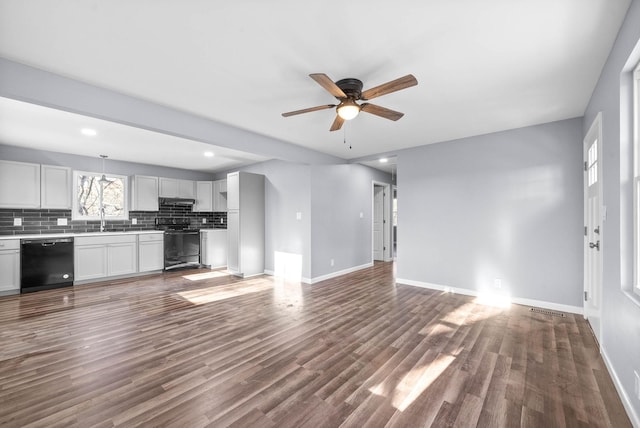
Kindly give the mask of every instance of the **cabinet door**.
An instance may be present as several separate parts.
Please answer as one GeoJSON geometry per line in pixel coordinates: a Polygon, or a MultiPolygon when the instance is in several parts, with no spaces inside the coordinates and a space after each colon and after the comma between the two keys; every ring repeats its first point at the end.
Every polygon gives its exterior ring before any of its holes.
{"type": "Polygon", "coordinates": [[[107,264],[107,245],[76,245],[74,249],[74,270],[75,280],[78,281],[108,277],[107,264]]]}
{"type": "Polygon", "coordinates": [[[196,191],[195,182],[191,180],[177,180],[178,187],[177,196],[183,198],[196,199],[196,191]]]}
{"type": "Polygon", "coordinates": [[[209,260],[208,239],[209,235],[208,231],[202,230],[200,232],[200,263],[206,266],[211,266],[211,262],[209,260]]]}
{"type": "Polygon", "coordinates": [[[159,197],[178,197],[178,181],[179,180],[161,177],[159,179],[159,197]]]}
{"type": "Polygon", "coordinates": [[[40,165],[36,164],[7,161],[0,161],[0,208],[40,208],[40,165]]]}
{"type": "Polygon", "coordinates": [[[219,180],[214,182],[214,211],[219,212],[223,212],[227,211],[227,180],[219,180]]]}
{"type": "Polygon", "coordinates": [[[131,211],[159,211],[159,206],[158,199],[159,195],[158,186],[158,177],[148,176],[134,176],[132,180],[132,202],[131,211]]]}
{"type": "Polygon", "coordinates": [[[216,230],[210,234],[210,237],[208,257],[212,268],[216,268],[223,267],[227,266],[227,230],[216,230]]]}
{"type": "Polygon", "coordinates": [[[0,250],[0,272],[3,272],[0,276],[0,292],[9,291],[19,291],[20,287],[20,254],[18,249],[12,249],[10,250],[0,250]]]}
{"type": "Polygon", "coordinates": [[[139,272],[144,272],[160,270],[164,269],[163,240],[158,241],[143,241],[139,242],[138,253],[139,251],[139,272]]]}
{"type": "Polygon", "coordinates": [[[108,266],[107,270],[109,276],[123,275],[137,272],[137,259],[136,242],[133,243],[128,243],[108,244],[107,249],[107,254],[108,266]]]}
{"type": "Polygon", "coordinates": [[[196,202],[193,209],[194,212],[213,212],[213,193],[214,183],[211,181],[196,181],[196,202]]]}
{"type": "Polygon", "coordinates": [[[71,168],[48,165],[41,165],[41,208],[45,209],[71,209],[72,201],[71,202],[72,186],[72,173],[71,168]]]}
{"type": "Polygon", "coordinates": [[[239,218],[239,211],[235,210],[233,211],[229,211],[227,215],[227,235],[228,239],[227,254],[227,269],[231,272],[237,274],[241,274],[240,257],[240,241],[239,218]]]}
{"type": "Polygon", "coordinates": [[[239,209],[240,199],[239,192],[240,194],[240,177],[238,172],[227,174],[227,210],[235,210],[239,209]]]}

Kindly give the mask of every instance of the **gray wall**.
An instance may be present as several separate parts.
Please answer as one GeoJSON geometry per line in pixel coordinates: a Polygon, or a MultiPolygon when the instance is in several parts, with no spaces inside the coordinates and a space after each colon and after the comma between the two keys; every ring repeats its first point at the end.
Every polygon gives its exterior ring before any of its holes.
{"type": "Polygon", "coordinates": [[[306,280],[311,280],[372,262],[372,181],[390,183],[390,174],[358,164],[326,165],[309,165],[280,161],[268,161],[246,167],[241,170],[265,175],[266,181],[266,207],[265,268],[269,271],[275,270],[274,257],[276,252],[302,255],[302,277],[306,280]],[[299,211],[302,216],[300,220],[295,219],[299,211]],[[364,218],[358,217],[361,211],[364,218]],[[334,258],[334,265],[329,264],[334,258]]]}
{"type": "Polygon", "coordinates": [[[270,272],[275,270],[274,258],[276,252],[301,255],[302,259],[302,278],[311,278],[310,218],[311,214],[310,167],[306,165],[281,161],[268,161],[246,167],[241,170],[265,175],[265,269],[270,272]],[[301,219],[297,220],[296,215],[300,211],[301,219]]]}
{"type": "Polygon", "coordinates": [[[640,372],[640,304],[624,292],[631,290],[633,278],[633,199],[632,186],[633,164],[632,136],[630,71],[640,60],[640,1],[634,0],[630,6],[625,20],[586,111],[583,126],[583,135],[587,132],[598,112],[602,112],[603,136],[602,141],[603,203],[606,207],[607,216],[602,228],[603,276],[602,325],[601,350],[622,387],[627,398],[627,405],[632,406],[636,423],[640,425],[640,402],[635,398],[634,389],[633,370],[640,372]]]}
{"type": "Polygon", "coordinates": [[[583,286],[582,257],[583,181],[582,162],[582,118],[568,120],[404,150],[398,154],[398,279],[408,280],[498,294],[564,305],[580,306],[583,286]],[[495,278],[501,279],[501,289],[494,288],[495,278]]]}
{"type": "Polygon", "coordinates": [[[390,175],[375,169],[356,164],[345,165],[315,165],[311,167],[311,189],[312,193],[311,206],[312,211],[311,232],[311,245],[312,256],[311,271],[314,279],[315,278],[366,264],[372,262],[372,181],[391,183],[390,175]],[[334,267],[329,263],[334,258],[334,267]],[[362,211],[363,217],[359,218],[362,211]]]}

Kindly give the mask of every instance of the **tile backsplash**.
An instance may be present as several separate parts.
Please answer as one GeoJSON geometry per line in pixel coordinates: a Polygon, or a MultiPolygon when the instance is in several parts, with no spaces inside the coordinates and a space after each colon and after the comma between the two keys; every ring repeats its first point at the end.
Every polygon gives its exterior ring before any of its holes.
{"type": "MultiPolygon", "coordinates": [[[[71,220],[71,210],[33,209],[0,209],[0,235],[50,234],[55,233],[83,233],[100,231],[100,221],[71,220]],[[58,225],[58,219],[66,219],[67,225],[58,225]],[[22,225],[14,226],[15,218],[20,218],[22,225]]],[[[129,220],[106,220],[106,231],[130,231],[153,230],[155,226],[155,219],[159,217],[189,218],[193,228],[219,228],[226,229],[227,212],[191,212],[193,207],[161,204],[159,212],[129,211],[129,220]],[[137,224],[132,224],[132,219],[136,219],[137,224]]]]}

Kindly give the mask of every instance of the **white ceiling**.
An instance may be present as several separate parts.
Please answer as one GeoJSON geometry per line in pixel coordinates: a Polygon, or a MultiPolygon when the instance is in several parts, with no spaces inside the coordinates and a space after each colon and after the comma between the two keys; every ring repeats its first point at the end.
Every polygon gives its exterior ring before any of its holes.
{"type": "MultiPolygon", "coordinates": [[[[288,0],[223,2],[202,0],[165,1],[31,0],[0,0],[0,57],[189,112],[348,160],[436,142],[582,116],[631,0],[551,0],[365,1],[361,0],[310,2],[288,0]],[[307,75],[321,71],[335,80],[347,77],[361,78],[366,89],[410,73],[417,77],[419,85],[375,99],[374,103],[406,113],[397,123],[363,113],[344,127],[345,131],[328,132],[335,114],[331,109],[283,119],[282,112],[331,103],[335,100],[307,75]]],[[[63,138],[48,142],[53,148],[63,143],[63,138]]],[[[125,152],[139,150],[129,141],[125,152]]]]}
{"type": "Polygon", "coordinates": [[[268,159],[257,155],[149,131],[112,122],[0,97],[0,142],[11,145],[33,149],[75,154],[97,158],[101,155],[107,155],[111,159],[178,168],[206,172],[211,172],[228,170],[268,159]],[[96,132],[95,137],[82,134],[82,129],[90,129],[96,132]],[[204,156],[206,152],[212,153],[213,157],[204,156]]]}

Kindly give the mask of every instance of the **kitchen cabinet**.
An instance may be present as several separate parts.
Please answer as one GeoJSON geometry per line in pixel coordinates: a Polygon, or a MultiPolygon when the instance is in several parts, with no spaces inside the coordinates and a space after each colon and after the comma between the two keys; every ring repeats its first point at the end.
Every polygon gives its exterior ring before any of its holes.
{"type": "Polygon", "coordinates": [[[159,180],[159,197],[196,199],[195,181],[190,180],[176,179],[160,177],[159,180]]]}
{"type": "Polygon", "coordinates": [[[3,272],[0,276],[0,295],[20,293],[20,240],[15,240],[0,240],[0,272],[3,272]]]}
{"type": "Polygon", "coordinates": [[[40,208],[45,209],[53,209],[70,210],[72,207],[72,172],[71,168],[59,166],[47,165],[41,165],[40,180],[40,208]]]}
{"type": "Polygon", "coordinates": [[[265,206],[264,175],[242,172],[234,172],[227,175],[227,200],[228,204],[227,219],[228,251],[227,269],[235,275],[245,277],[264,273],[264,251],[265,229],[264,224],[265,206]]]}
{"type": "Polygon", "coordinates": [[[214,181],[213,194],[213,211],[218,212],[227,212],[227,180],[225,179],[221,180],[214,181]]]}
{"type": "Polygon", "coordinates": [[[201,235],[201,264],[202,264],[211,268],[219,268],[227,266],[227,230],[221,229],[203,229],[200,231],[201,235]]]}
{"type": "Polygon", "coordinates": [[[193,212],[210,212],[214,211],[213,206],[213,196],[214,182],[210,181],[196,181],[196,201],[193,208],[193,212]]]}
{"type": "Polygon", "coordinates": [[[159,204],[158,199],[159,195],[158,182],[158,177],[150,176],[134,175],[131,179],[131,211],[159,211],[159,204]]]}
{"type": "Polygon", "coordinates": [[[74,256],[74,273],[76,282],[108,277],[132,274],[137,272],[137,236],[133,234],[75,237],[74,256]]]}
{"type": "Polygon", "coordinates": [[[40,198],[40,164],[27,163],[1,160],[0,163],[0,208],[39,208],[41,203],[40,198]]]}
{"type": "Polygon", "coordinates": [[[79,244],[77,238],[74,247],[74,279],[76,282],[107,277],[107,249],[105,244],[79,244]]]}
{"type": "Polygon", "coordinates": [[[141,234],[138,237],[138,271],[143,272],[158,271],[164,269],[164,253],[163,248],[164,235],[161,231],[157,233],[141,234]]]}

